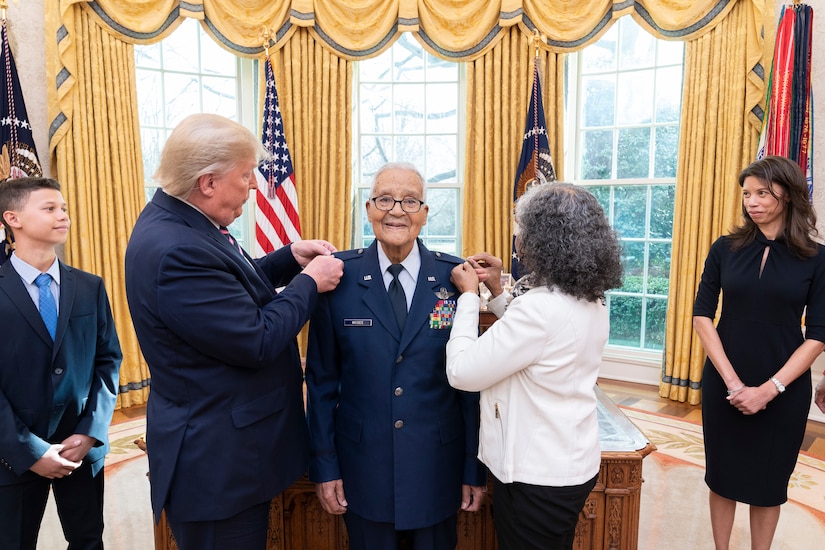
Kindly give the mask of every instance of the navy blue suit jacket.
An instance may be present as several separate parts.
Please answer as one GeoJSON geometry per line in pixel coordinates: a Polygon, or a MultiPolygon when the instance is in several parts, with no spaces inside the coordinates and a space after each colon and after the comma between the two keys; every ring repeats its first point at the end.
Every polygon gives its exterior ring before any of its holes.
{"type": "Polygon", "coordinates": [[[126,251],[126,291],[136,333],[153,379],[147,407],[147,438],[152,504],[157,520],[163,507],[175,521],[207,521],[223,519],[276,496],[306,471],[308,444],[302,396],[302,371],[295,337],[307,320],[317,301],[317,287],[311,277],[303,275],[288,246],[255,261],[241,255],[201,212],[159,190],[138,218],[126,251]],[[274,288],[290,283],[277,296],[274,288]]]}
{"type": "Polygon", "coordinates": [[[323,295],[311,320],[307,364],[308,420],[311,438],[310,480],[318,482],[342,479],[349,510],[372,521],[394,523],[397,530],[429,527],[458,512],[462,484],[485,485],[486,471],[477,459],[479,416],[478,394],[457,391],[448,384],[445,367],[445,349],[451,325],[433,329],[432,316],[442,296],[454,301],[459,294],[450,281],[450,270],[463,260],[427,249],[419,242],[421,265],[416,287],[403,333],[399,330],[378,264],[377,241],[368,248],[337,253],[344,262],[344,276],[335,291],[323,295]]]}
{"type": "Polygon", "coordinates": [[[98,474],[109,448],[108,432],[117,396],[121,352],[104,284],[100,277],[60,264],[60,297],[58,323],[53,341],[25,285],[8,260],[0,268],[0,319],[3,325],[0,340],[0,465],[0,485],[12,485],[37,475],[28,470],[51,446],[76,433],[96,438],[97,442],[84,459],[92,464],[93,473],[98,474]]]}

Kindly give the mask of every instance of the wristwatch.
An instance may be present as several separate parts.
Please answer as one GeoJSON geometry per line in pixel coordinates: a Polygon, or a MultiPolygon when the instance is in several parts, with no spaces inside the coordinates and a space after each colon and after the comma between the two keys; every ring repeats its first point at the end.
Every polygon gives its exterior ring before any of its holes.
{"type": "Polygon", "coordinates": [[[771,381],[773,382],[777,389],[780,394],[784,392],[786,388],[785,387],[776,377],[771,377],[771,381]]]}

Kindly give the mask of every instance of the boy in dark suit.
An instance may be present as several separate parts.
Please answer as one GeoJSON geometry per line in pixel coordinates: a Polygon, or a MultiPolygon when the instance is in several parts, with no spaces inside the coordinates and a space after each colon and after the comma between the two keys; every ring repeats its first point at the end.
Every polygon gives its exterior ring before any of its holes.
{"type": "Polygon", "coordinates": [[[0,318],[4,324],[0,343],[0,529],[0,549],[34,549],[50,488],[53,492],[65,536],[71,549],[102,549],[104,476],[102,463],[109,448],[107,433],[116,400],[121,352],[102,278],[67,266],[57,259],[55,248],[66,241],[70,222],[58,181],[45,178],[19,178],[0,183],[0,211],[5,229],[14,235],[15,251],[0,268],[0,318]]]}

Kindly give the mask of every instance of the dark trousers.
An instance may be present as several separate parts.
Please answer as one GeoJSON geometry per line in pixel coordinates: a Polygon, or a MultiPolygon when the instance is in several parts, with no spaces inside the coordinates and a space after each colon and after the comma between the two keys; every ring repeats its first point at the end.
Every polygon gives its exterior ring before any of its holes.
{"type": "Polygon", "coordinates": [[[51,487],[65,538],[68,542],[68,550],[102,550],[104,475],[102,467],[94,477],[90,463],[85,462],[69,476],[52,480],[38,476],[31,471],[22,476],[25,480],[14,485],[0,486],[0,547],[4,550],[35,550],[39,531],[51,487]]]}
{"type": "Polygon", "coordinates": [[[598,476],[594,477],[582,485],[562,487],[552,487],[533,485],[522,483],[503,483],[494,477],[493,516],[500,550],[572,550],[577,521],[587,497],[595,485],[598,476]]]}
{"type": "Polygon", "coordinates": [[[167,520],[179,550],[264,550],[266,546],[266,538],[269,520],[270,501],[249,508],[229,518],[211,521],[179,521],[167,516],[167,520]]]}
{"type": "Polygon", "coordinates": [[[398,549],[421,550],[454,550],[457,544],[457,516],[453,515],[440,523],[424,528],[409,530],[396,530],[392,523],[376,522],[366,519],[351,512],[346,512],[344,517],[350,544],[350,550],[394,550],[398,549]]]}

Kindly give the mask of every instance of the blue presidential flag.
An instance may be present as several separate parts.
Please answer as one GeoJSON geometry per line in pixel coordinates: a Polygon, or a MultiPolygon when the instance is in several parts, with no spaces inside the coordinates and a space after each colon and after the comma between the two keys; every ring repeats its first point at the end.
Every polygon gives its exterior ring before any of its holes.
{"type": "MultiPolygon", "coordinates": [[[[31,176],[42,176],[42,170],[39,162],[15,65],[9,45],[6,20],[2,20],[2,45],[3,51],[0,60],[5,78],[4,86],[0,86],[0,184],[7,179],[31,176]]],[[[0,228],[0,238],[5,246],[0,245],[0,263],[4,262],[10,253],[11,241],[0,228]]]]}
{"type": "MultiPolygon", "coordinates": [[[[521,154],[515,178],[513,194],[513,205],[528,187],[537,184],[555,181],[556,177],[549,145],[545,120],[539,72],[539,57],[534,58],[533,84],[530,102],[528,108],[523,138],[521,154]]],[[[514,233],[512,245],[511,273],[515,280],[527,273],[521,273],[515,246],[516,236],[514,233]]]]}

